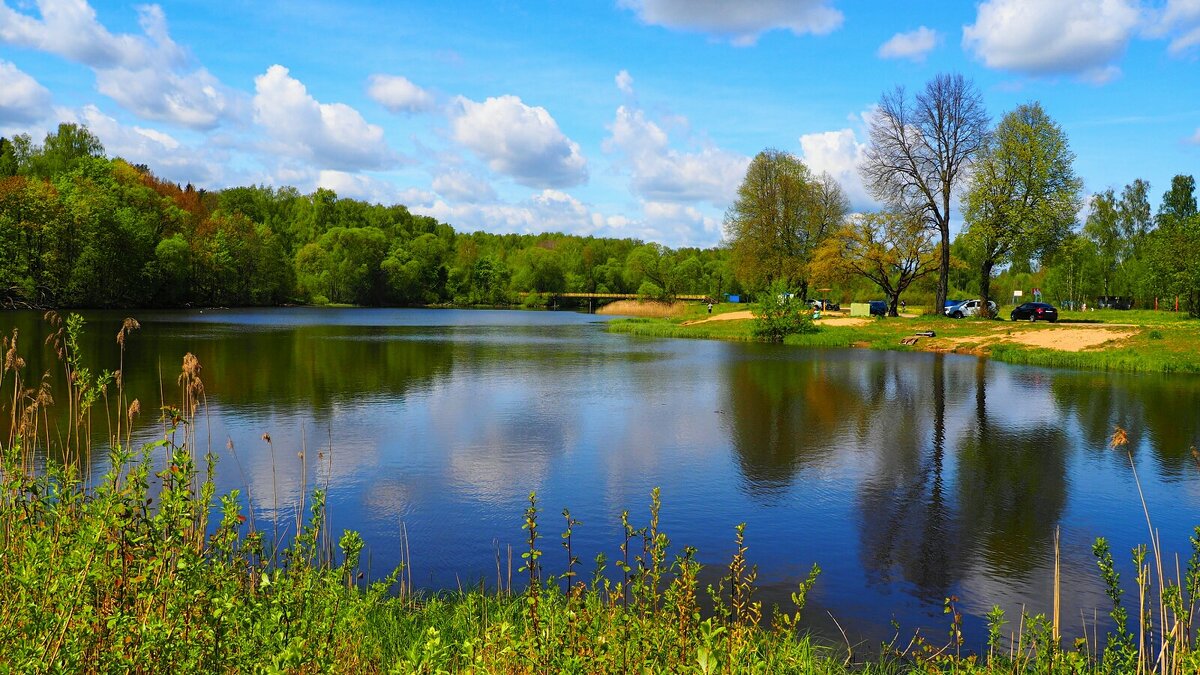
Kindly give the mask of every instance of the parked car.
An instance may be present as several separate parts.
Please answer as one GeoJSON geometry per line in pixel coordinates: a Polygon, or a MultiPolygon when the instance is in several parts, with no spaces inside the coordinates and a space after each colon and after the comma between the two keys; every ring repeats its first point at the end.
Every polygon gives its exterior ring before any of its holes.
{"type": "Polygon", "coordinates": [[[1040,320],[1052,322],[1056,322],[1058,318],[1058,310],[1050,304],[1041,302],[1027,302],[1013,309],[1010,315],[1011,320],[1015,321],[1020,320],[1027,320],[1033,322],[1040,320]]]}
{"type": "Polygon", "coordinates": [[[878,300],[869,301],[871,315],[886,316],[888,309],[888,305],[886,301],[878,300]]]}
{"type": "MultiPolygon", "coordinates": [[[[946,307],[945,312],[946,315],[954,318],[960,318],[978,315],[982,304],[981,300],[968,300],[955,305],[946,307]]],[[[991,316],[995,316],[997,311],[997,304],[993,301],[988,301],[991,316]]]]}
{"type": "Polygon", "coordinates": [[[955,300],[956,299],[947,299],[944,305],[944,309],[947,308],[964,303],[966,300],[959,299],[955,300]]]}
{"type": "Polygon", "coordinates": [[[827,299],[821,299],[819,300],[809,300],[808,303],[814,310],[825,311],[839,311],[841,306],[837,303],[827,299]]]}

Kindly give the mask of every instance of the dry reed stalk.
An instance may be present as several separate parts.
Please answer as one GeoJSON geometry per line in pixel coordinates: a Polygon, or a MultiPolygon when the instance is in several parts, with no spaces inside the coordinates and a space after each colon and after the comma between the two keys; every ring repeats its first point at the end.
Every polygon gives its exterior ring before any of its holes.
{"type": "Polygon", "coordinates": [[[597,309],[595,314],[604,315],[620,315],[650,318],[668,318],[680,315],[686,310],[686,303],[680,302],[669,303],[657,301],[619,300],[608,304],[597,309]]]}
{"type": "Polygon", "coordinates": [[[273,501],[272,512],[272,525],[273,533],[271,561],[275,564],[279,541],[278,520],[278,498],[276,466],[274,449],[270,433],[263,433],[262,440],[268,444],[271,459],[272,477],[272,497],[273,501]]]}
{"type": "Polygon", "coordinates": [[[1060,563],[1061,558],[1060,549],[1060,528],[1056,526],[1053,540],[1054,549],[1053,607],[1052,630],[1052,636],[1055,648],[1059,645],[1060,637],[1061,582],[1060,563]]]}

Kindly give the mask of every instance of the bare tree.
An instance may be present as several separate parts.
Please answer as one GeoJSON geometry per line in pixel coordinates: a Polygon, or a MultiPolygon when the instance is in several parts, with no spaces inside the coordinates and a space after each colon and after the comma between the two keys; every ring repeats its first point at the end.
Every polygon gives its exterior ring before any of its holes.
{"type": "Polygon", "coordinates": [[[984,146],[988,135],[989,120],[980,95],[974,85],[959,74],[938,74],[912,100],[902,86],[882,95],[877,113],[869,124],[870,146],[860,170],[868,188],[876,198],[897,209],[920,212],[930,227],[940,233],[940,260],[935,311],[944,305],[948,292],[948,279],[950,264],[950,211],[955,189],[962,180],[972,161],[984,146]]]}

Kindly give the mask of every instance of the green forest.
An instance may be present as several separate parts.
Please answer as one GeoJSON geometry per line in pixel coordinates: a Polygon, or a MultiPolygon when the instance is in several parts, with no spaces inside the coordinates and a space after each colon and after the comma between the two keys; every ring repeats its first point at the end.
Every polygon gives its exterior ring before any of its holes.
{"type": "MultiPolygon", "coordinates": [[[[467,233],[399,205],[370,204],[321,189],[306,195],[291,187],[249,186],[210,191],[161,179],[149,167],[106,156],[103,144],[84,126],[63,123],[39,145],[26,135],[0,139],[0,305],[7,307],[164,307],[308,304],[545,306],[548,294],[570,292],[635,294],[661,300],[688,293],[717,297],[764,288],[773,278],[761,273],[761,256],[746,256],[736,237],[728,246],[674,249],[634,239],[599,238],[557,233],[527,234],[467,233]]],[[[1192,175],[1175,177],[1155,209],[1149,183],[1136,178],[1119,192],[1110,189],[1089,198],[1084,222],[1070,224],[1046,244],[1024,251],[1018,246],[992,279],[991,288],[1002,301],[1010,291],[1040,288],[1048,301],[1073,306],[1119,295],[1139,307],[1165,306],[1200,311],[1200,224],[1192,175]]],[[[828,215],[839,211],[840,189],[826,176],[812,176],[802,164],[797,168],[818,194],[833,194],[818,226],[800,221],[788,241],[800,241],[787,279],[796,288],[832,287],[830,297],[844,301],[874,299],[880,290],[867,279],[821,272],[831,266],[814,264],[822,239],[836,234],[828,215]]],[[[949,286],[952,297],[974,296],[980,292],[978,227],[968,227],[953,240],[949,286]]],[[[932,303],[934,279],[926,276],[907,288],[908,304],[932,303]]],[[[733,233],[742,212],[731,207],[725,229],[733,233]]]]}
{"type": "Polygon", "coordinates": [[[460,232],[429,217],[413,214],[403,205],[384,206],[340,197],[325,188],[306,196],[293,188],[257,186],[208,191],[159,179],[149,167],[106,156],[101,142],[84,127],[64,123],[38,147],[26,136],[0,140],[0,301],[7,306],[65,307],[218,306],[342,303],[364,305],[503,305],[545,302],[538,294],[569,292],[624,293],[660,298],[681,294],[719,294],[740,291],[723,249],[672,249],[636,240],[587,237],[554,233],[527,235],[460,232]]]}

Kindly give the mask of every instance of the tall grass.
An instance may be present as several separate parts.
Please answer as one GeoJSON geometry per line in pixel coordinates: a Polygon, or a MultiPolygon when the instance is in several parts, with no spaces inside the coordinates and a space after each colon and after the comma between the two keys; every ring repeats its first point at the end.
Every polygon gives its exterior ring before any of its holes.
{"type": "MultiPolygon", "coordinates": [[[[325,489],[313,489],[290,541],[280,541],[243,512],[241,494],[215,495],[215,459],[195,433],[206,407],[201,363],[189,353],[182,361],[172,400],[159,402],[161,438],[133,450],[131,429],[144,406],[125,400],[120,369],[94,375],[77,356],[82,320],[68,316],[51,337],[70,382],[60,399],[69,407],[68,433],[52,434],[47,409],[53,400],[45,379],[27,381],[17,333],[6,339],[0,394],[9,406],[11,431],[0,452],[0,668],[5,672],[246,672],[552,673],[1127,673],[1194,674],[1200,666],[1194,647],[1196,598],[1200,588],[1200,527],[1187,566],[1171,571],[1151,526],[1151,546],[1134,549],[1138,608],[1126,611],[1112,554],[1102,539],[1095,551],[1112,603],[1113,633],[1103,642],[1085,639],[1068,649],[1059,644],[1059,617],[1021,616],[1017,630],[1008,632],[999,608],[988,615],[988,649],[982,654],[966,650],[957,597],[944,600],[950,630],[943,641],[916,636],[902,647],[894,643],[863,662],[848,648],[817,644],[800,630],[801,613],[821,571],[817,566],[795,587],[789,607],[766,609],[756,597],[757,579],[744,524],[733,531],[734,553],[713,584],[703,584],[695,548],[673,546],[660,521],[661,496],[655,488],[644,520],[622,512],[623,535],[611,559],[602,554],[586,564],[576,556],[572,538],[583,524],[564,508],[558,529],[549,525],[535,493],[529,496],[517,584],[497,566],[497,584],[440,593],[416,591],[405,563],[382,580],[368,583],[359,567],[365,542],[352,530],[333,540],[325,516],[325,489]],[[92,452],[108,452],[109,468],[102,477],[85,476],[92,452]],[[97,421],[107,426],[105,445],[89,446],[97,421]]],[[[123,350],[137,323],[126,322],[117,338],[123,350]]]]}

